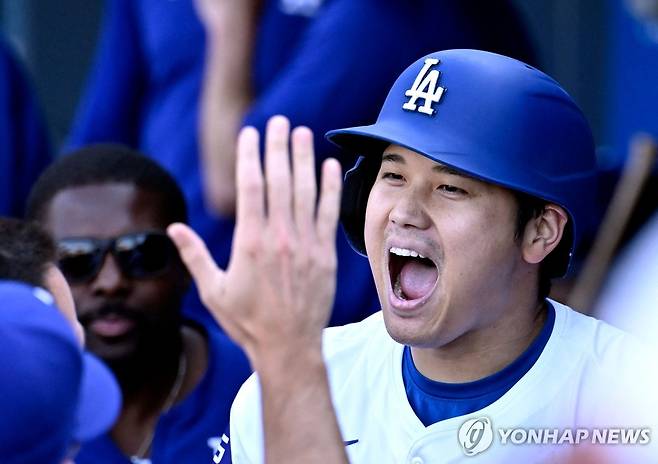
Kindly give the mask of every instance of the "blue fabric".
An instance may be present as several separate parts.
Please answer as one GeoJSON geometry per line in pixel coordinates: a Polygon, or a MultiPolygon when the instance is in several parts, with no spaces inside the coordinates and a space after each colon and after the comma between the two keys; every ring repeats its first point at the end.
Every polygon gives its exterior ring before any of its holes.
{"type": "Polygon", "coordinates": [[[81,351],[79,343],[69,323],[55,306],[52,295],[40,288],[35,288],[20,282],[0,280],[0,341],[0,412],[0,455],[3,464],[61,462],[69,445],[81,439],[89,438],[107,430],[117,417],[121,400],[118,384],[108,368],[92,355],[81,351]],[[95,415],[89,414],[94,409],[95,415]]]}
{"type": "Polygon", "coordinates": [[[0,380],[0,410],[2,414],[0,421],[0,454],[3,463],[14,464],[23,463],[56,462],[64,456],[67,447],[71,441],[75,427],[75,412],[78,399],[83,366],[79,347],[70,326],[51,303],[40,299],[34,289],[22,283],[0,280],[0,299],[2,306],[0,313],[0,380]]]}
{"type": "Polygon", "coordinates": [[[541,331],[532,343],[514,362],[495,374],[473,382],[463,383],[444,383],[431,380],[421,374],[414,365],[410,348],[405,345],[402,365],[403,379],[409,402],[417,416],[425,426],[447,419],[471,413],[490,405],[501,397],[526,374],[535,363],[541,354],[552,333],[555,320],[555,310],[549,302],[547,318],[541,331]]]}
{"type": "Polygon", "coordinates": [[[23,215],[25,202],[32,185],[51,160],[51,153],[45,124],[37,107],[33,91],[26,78],[24,71],[5,42],[0,38],[0,211],[0,215],[19,217],[23,215]]]}
{"type": "Polygon", "coordinates": [[[612,153],[602,152],[607,157],[602,160],[609,169],[620,168],[626,160],[631,136],[638,132],[647,132],[658,139],[658,118],[655,113],[658,102],[658,87],[655,83],[658,79],[658,21],[652,23],[642,21],[633,16],[628,8],[628,2],[620,0],[608,0],[608,20],[611,39],[611,54],[607,62],[607,90],[604,95],[607,103],[606,136],[611,139],[612,153]]]}
{"type": "MultiPolygon", "coordinates": [[[[206,373],[199,384],[182,403],[175,406],[158,421],[152,447],[151,461],[157,464],[186,464],[211,462],[215,449],[210,446],[209,440],[218,439],[228,426],[230,407],[239,388],[250,374],[249,364],[242,351],[223,334],[216,331],[208,331],[208,365],[206,373]]],[[[115,464],[130,463],[129,458],[123,455],[107,433],[101,437],[82,446],[79,454],[74,461],[78,464],[115,464]]]]}
{"type": "MultiPolygon", "coordinates": [[[[292,15],[281,11],[281,1],[266,0],[256,39],[253,67],[253,81],[256,98],[244,121],[263,130],[267,119],[276,113],[287,115],[294,125],[304,124],[314,129],[318,157],[338,156],[347,168],[354,160],[343,159],[323,137],[325,130],[374,121],[388,89],[398,73],[419,56],[441,48],[460,47],[493,47],[530,60],[527,43],[505,1],[464,2],[460,0],[326,0],[314,18],[292,15]]],[[[70,146],[75,147],[93,142],[122,142],[140,149],[157,160],[176,177],[184,192],[189,205],[191,225],[205,240],[220,267],[228,263],[234,223],[230,217],[210,217],[205,211],[200,180],[196,137],[198,101],[204,58],[204,34],[190,0],[111,0],[109,4],[96,63],[70,136],[70,146]]],[[[338,263],[337,291],[330,325],[339,325],[360,320],[380,308],[367,261],[352,251],[341,232],[337,239],[338,263]]],[[[193,308],[193,318],[205,314],[195,296],[186,307],[193,308]]]]}

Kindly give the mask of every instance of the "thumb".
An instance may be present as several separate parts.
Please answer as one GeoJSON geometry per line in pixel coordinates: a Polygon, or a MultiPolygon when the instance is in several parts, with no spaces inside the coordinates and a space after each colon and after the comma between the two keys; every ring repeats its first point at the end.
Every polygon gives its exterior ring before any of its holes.
{"type": "Polygon", "coordinates": [[[224,272],[216,264],[205,244],[198,234],[185,224],[179,223],[173,223],[167,229],[167,233],[177,248],[183,262],[192,276],[198,288],[201,295],[208,295],[213,293],[217,288],[223,286],[224,276],[224,272]]]}

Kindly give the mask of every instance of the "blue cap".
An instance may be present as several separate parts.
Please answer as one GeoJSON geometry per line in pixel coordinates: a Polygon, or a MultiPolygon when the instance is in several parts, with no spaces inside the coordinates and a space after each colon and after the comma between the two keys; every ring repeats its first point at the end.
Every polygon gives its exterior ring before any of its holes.
{"type": "Polygon", "coordinates": [[[41,290],[16,282],[0,281],[0,455],[4,464],[57,462],[64,457],[67,447],[75,442],[84,442],[107,431],[117,418],[121,405],[121,396],[119,386],[108,368],[92,355],[82,351],[70,325],[41,290]]]}

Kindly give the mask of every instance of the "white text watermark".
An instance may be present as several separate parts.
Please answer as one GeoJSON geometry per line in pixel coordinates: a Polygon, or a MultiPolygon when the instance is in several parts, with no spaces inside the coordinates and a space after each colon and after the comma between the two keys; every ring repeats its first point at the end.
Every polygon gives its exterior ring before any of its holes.
{"type": "Polygon", "coordinates": [[[459,429],[458,438],[463,451],[468,456],[473,456],[487,450],[496,439],[500,445],[576,445],[580,444],[605,445],[645,445],[651,442],[651,429],[645,427],[631,428],[526,428],[506,428],[502,427],[494,429],[492,422],[488,417],[479,417],[465,421],[459,429]]]}

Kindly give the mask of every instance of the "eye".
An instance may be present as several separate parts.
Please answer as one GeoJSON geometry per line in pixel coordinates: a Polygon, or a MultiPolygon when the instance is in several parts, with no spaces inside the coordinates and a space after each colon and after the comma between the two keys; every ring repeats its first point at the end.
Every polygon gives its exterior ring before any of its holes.
{"type": "Polygon", "coordinates": [[[382,179],[384,179],[392,181],[399,182],[404,180],[404,178],[402,175],[392,172],[383,172],[381,176],[382,179]]]}
{"type": "Polygon", "coordinates": [[[450,195],[453,196],[457,196],[466,195],[469,193],[468,192],[460,188],[453,185],[446,184],[442,184],[437,187],[437,190],[450,195]]]}

